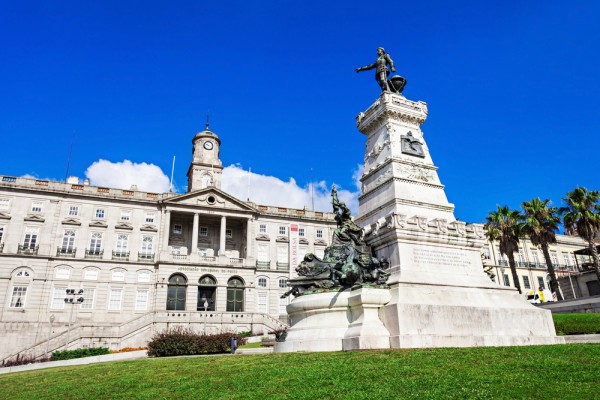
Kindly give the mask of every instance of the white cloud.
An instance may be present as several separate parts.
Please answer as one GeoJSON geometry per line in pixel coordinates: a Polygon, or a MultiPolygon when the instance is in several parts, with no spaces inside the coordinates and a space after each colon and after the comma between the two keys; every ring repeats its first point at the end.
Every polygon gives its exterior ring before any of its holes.
{"type": "MultiPolygon", "coordinates": [[[[312,209],[313,199],[314,197],[314,209],[318,211],[332,211],[330,191],[332,187],[324,181],[315,182],[302,187],[297,184],[294,178],[290,178],[287,182],[276,177],[249,172],[236,165],[231,165],[223,169],[222,184],[222,189],[232,195],[243,200],[249,200],[258,204],[302,209],[303,208],[312,209]]],[[[358,198],[360,189],[353,191],[341,188],[338,184],[338,196],[340,200],[346,203],[355,216],[358,210],[358,198]]],[[[353,174],[353,178],[360,185],[358,179],[362,174],[362,165],[359,165],[353,174]]]]}
{"type": "Polygon", "coordinates": [[[111,162],[106,160],[100,159],[87,168],[85,172],[86,177],[90,180],[90,184],[97,186],[104,186],[113,188],[128,189],[133,185],[137,185],[138,190],[144,191],[161,193],[169,191],[169,179],[158,166],[153,164],[141,163],[134,163],[128,160],[121,162],[111,162]]]}

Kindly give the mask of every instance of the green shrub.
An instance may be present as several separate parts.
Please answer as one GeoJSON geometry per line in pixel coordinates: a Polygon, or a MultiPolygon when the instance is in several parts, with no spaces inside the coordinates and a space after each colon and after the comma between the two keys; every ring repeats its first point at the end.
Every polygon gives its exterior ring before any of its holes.
{"type": "Polygon", "coordinates": [[[553,318],[556,330],[558,335],[590,334],[600,334],[600,313],[573,313],[571,314],[553,314],[553,318]]]}
{"type": "Polygon", "coordinates": [[[51,357],[52,361],[64,360],[80,358],[93,356],[104,355],[109,354],[109,349],[103,347],[101,348],[86,348],[71,350],[57,351],[53,352],[51,357]]]}
{"type": "Polygon", "coordinates": [[[196,333],[190,329],[182,327],[175,327],[154,335],[148,345],[148,355],[156,357],[208,354],[225,353],[231,351],[231,336],[235,337],[238,346],[242,345],[246,343],[246,339],[240,335],[229,332],[209,335],[196,333]]]}

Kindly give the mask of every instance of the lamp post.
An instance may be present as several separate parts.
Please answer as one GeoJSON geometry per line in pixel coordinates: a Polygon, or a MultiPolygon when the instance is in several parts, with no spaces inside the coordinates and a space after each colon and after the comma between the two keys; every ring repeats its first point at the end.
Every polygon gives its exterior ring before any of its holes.
{"type": "Polygon", "coordinates": [[[51,339],[52,330],[53,326],[53,322],[55,321],[55,317],[53,313],[49,318],[50,325],[49,330],[48,338],[47,343],[45,354],[48,355],[50,339],[51,339]]]}
{"type": "Polygon", "coordinates": [[[72,321],[73,311],[75,305],[83,303],[84,299],[81,295],[83,294],[84,290],[80,288],[79,292],[74,289],[66,289],[66,294],[68,296],[64,298],[64,303],[72,305],[69,319],[68,326],[67,334],[65,342],[65,350],[67,350],[68,345],[69,341],[70,331],[72,321]],[[79,295],[81,297],[74,298],[79,295]]]}

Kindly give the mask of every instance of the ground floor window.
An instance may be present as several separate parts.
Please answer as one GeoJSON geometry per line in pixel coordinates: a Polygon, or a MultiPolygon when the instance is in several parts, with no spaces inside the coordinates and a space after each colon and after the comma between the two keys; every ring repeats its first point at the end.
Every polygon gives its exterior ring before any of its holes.
{"type": "Polygon", "coordinates": [[[197,307],[197,311],[204,311],[206,306],[206,311],[215,311],[216,289],[216,283],[215,279],[209,276],[205,276],[199,279],[198,294],[197,307]]]}
{"type": "Polygon", "coordinates": [[[238,278],[232,278],[228,281],[227,294],[227,304],[226,311],[231,312],[244,312],[244,284],[242,280],[238,278]]]}
{"type": "Polygon", "coordinates": [[[183,275],[179,274],[175,274],[169,278],[166,309],[169,310],[174,310],[181,311],[185,310],[186,299],[187,289],[187,279],[183,275]]]}

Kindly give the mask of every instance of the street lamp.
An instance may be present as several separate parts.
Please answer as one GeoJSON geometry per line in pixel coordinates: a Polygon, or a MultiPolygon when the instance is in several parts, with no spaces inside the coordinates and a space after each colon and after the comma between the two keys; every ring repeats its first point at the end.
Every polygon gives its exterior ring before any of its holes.
{"type": "Polygon", "coordinates": [[[78,291],[74,289],[66,289],[66,294],[68,296],[64,298],[64,303],[72,305],[69,320],[67,334],[65,344],[65,349],[66,351],[69,342],[70,330],[72,321],[73,311],[75,305],[83,303],[85,299],[81,296],[84,292],[83,288],[78,291]],[[81,297],[76,298],[76,296],[80,296],[81,297]]]}
{"type": "Polygon", "coordinates": [[[53,322],[55,321],[55,317],[53,313],[51,316],[50,314],[49,320],[50,324],[48,337],[46,349],[46,353],[45,351],[46,356],[48,355],[50,339],[51,339],[52,330],[53,326],[53,322]]]}

